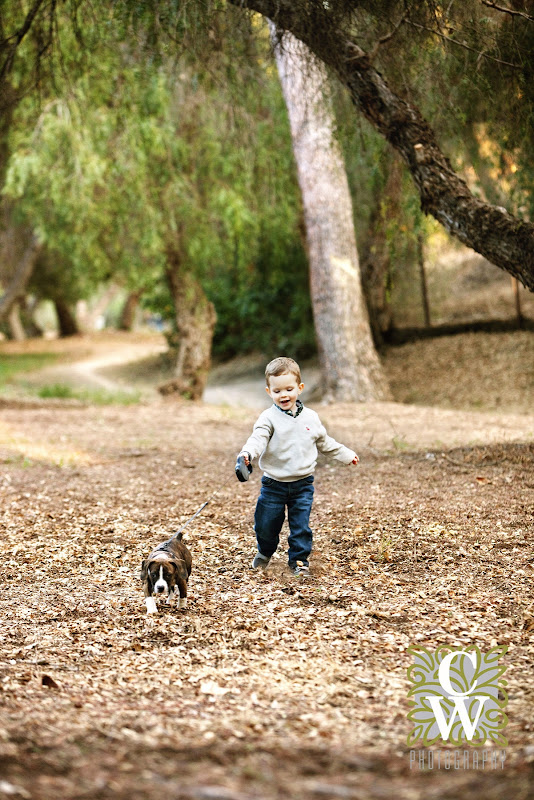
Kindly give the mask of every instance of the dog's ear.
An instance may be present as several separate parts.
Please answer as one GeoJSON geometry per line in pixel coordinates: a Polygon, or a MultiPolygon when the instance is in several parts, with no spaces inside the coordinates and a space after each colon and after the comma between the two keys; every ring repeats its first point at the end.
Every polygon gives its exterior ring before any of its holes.
{"type": "Polygon", "coordinates": [[[148,559],[144,559],[141,566],[141,570],[140,577],[141,581],[145,582],[147,578],[148,572],[148,559]]]}

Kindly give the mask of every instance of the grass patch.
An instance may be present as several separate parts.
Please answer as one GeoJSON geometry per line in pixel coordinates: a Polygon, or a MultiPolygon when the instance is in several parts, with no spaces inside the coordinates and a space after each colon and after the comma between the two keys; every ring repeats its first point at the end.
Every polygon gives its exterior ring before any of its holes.
{"type": "Polygon", "coordinates": [[[42,398],[55,398],[70,399],[76,397],[76,391],[67,384],[56,383],[54,384],[46,385],[37,390],[38,396],[42,398]]]}
{"type": "Polygon", "coordinates": [[[15,375],[22,372],[30,372],[52,364],[59,359],[59,355],[54,353],[29,353],[25,354],[0,354],[0,389],[15,375]]]}
{"type": "Polygon", "coordinates": [[[37,395],[41,398],[75,399],[93,405],[129,405],[138,403],[140,399],[140,392],[134,391],[112,391],[97,389],[76,389],[68,384],[58,383],[43,386],[37,390],[37,395]]]}

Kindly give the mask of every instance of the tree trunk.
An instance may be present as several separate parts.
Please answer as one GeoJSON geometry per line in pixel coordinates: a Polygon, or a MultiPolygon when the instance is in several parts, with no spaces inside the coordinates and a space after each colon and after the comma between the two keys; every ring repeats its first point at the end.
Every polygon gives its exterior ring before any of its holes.
{"type": "Polygon", "coordinates": [[[18,96],[10,81],[0,79],[0,187],[4,184],[9,156],[9,131],[11,127],[14,111],[18,100],[18,96]]]}
{"type": "Polygon", "coordinates": [[[21,319],[25,334],[28,338],[39,338],[43,337],[44,333],[43,329],[38,325],[35,319],[35,312],[40,300],[36,297],[29,297],[26,294],[23,299],[19,303],[19,307],[21,319]]]}
{"type": "Polygon", "coordinates": [[[520,290],[519,285],[517,279],[512,278],[512,289],[514,297],[516,314],[517,326],[520,330],[522,328],[523,320],[521,306],[520,290]]]}
{"type": "Polygon", "coordinates": [[[110,284],[103,291],[89,310],[87,300],[78,300],[76,304],[76,310],[75,314],[78,327],[83,331],[90,332],[100,330],[102,326],[102,321],[105,316],[105,312],[111,303],[121,290],[117,285],[110,284]]]}
{"type": "Polygon", "coordinates": [[[142,293],[139,289],[138,291],[130,292],[127,297],[122,309],[119,325],[119,330],[127,331],[131,331],[134,325],[136,312],[139,306],[139,301],[142,293]]]}
{"type": "Polygon", "coordinates": [[[21,320],[19,304],[17,300],[12,306],[7,317],[11,338],[16,341],[25,341],[27,337],[24,327],[21,320]]]}
{"type": "Polygon", "coordinates": [[[79,334],[79,329],[74,315],[68,305],[61,299],[53,299],[57,317],[59,329],[59,335],[62,337],[67,337],[79,334]]]}
{"type": "Polygon", "coordinates": [[[166,275],[173,299],[175,310],[176,334],[170,341],[171,347],[177,352],[173,378],[159,387],[159,391],[164,395],[176,393],[193,400],[201,400],[204,391],[211,363],[211,350],[216,318],[215,308],[207,298],[200,284],[194,275],[185,268],[179,253],[175,250],[168,252],[168,266],[166,275]]]}
{"type": "Polygon", "coordinates": [[[282,44],[275,45],[275,55],[290,122],[293,145],[303,202],[310,273],[311,295],[319,352],[325,401],[365,401],[389,398],[389,393],[386,380],[374,346],[362,291],[350,193],[344,164],[339,145],[333,134],[332,109],[324,92],[329,82],[322,64],[312,62],[308,49],[299,41],[286,35],[282,44]]]}
{"type": "Polygon", "coordinates": [[[417,241],[418,262],[421,288],[421,295],[425,328],[431,328],[431,319],[429,298],[426,274],[424,252],[424,243],[422,234],[418,234],[417,241]]]}
{"type": "Polygon", "coordinates": [[[337,23],[328,3],[300,2],[293,0],[229,0],[234,4],[254,10],[273,20],[279,29],[290,32],[309,47],[316,56],[333,69],[349,91],[355,105],[400,154],[409,169],[420,195],[422,210],[434,216],[451,234],[534,291],[534,224],[525,222],[511,215],[503,208],[489,204],[473,196],[465,183],[454,171],[438,145],[434,132],[416,108],[395,94],[382,76],[372,65],[372,56],[364,52],[337,23]]]}
{"type": "Polygon", "coordinates": [[[402,188],[401,162],[389,148],[384,157],[383,171],[387,176],[386,186],[378,186],[373,195],[371,211],[365,243],[361,253],[361,263],[362,281],[374,340],[377,345],[383,345],[384,335],[389,333],[393,326],[393,313],[389,298],[394,272],[387,240],[387,228],[390,218],[398,218],[402,188]]]}
{"type": "Polygon", "coordinates": [[[7,318],[12,308],[19,298],[23,296],[30,278],[34,269],[41,246],[33,233],[29,233],[29,241],[28,241],[20,257],[17,261],[9,282],[0,300],[0,320],[7,318]]]}

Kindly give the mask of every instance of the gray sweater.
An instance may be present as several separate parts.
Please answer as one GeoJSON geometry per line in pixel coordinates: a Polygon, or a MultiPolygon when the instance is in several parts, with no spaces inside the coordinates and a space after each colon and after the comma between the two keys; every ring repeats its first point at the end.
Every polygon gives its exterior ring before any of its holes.
{"type": "Polygon", "coordinates": [[[252,460],[260,456],[259,465],[266,476],[282,482],[295,481],[312,475],[316,467],[318,451],[336,459],[347,465],[351,463],[356,453],[333,439],[327,433],[316,412],[306,407],[295,417],[282,411],[274,404],[261,414],[255,424],[251,435],[242,449],[250,454],[252,460]]]}

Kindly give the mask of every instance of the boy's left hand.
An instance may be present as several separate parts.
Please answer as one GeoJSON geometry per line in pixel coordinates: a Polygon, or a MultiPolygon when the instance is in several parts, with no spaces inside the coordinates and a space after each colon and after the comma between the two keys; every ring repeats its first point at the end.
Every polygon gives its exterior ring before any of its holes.
{"type": "Polygon", "coordinates": [[[355,456],[351,463],[354,465],[357,465],[359,462],[359,458],[356,454],[355,456]]]}

